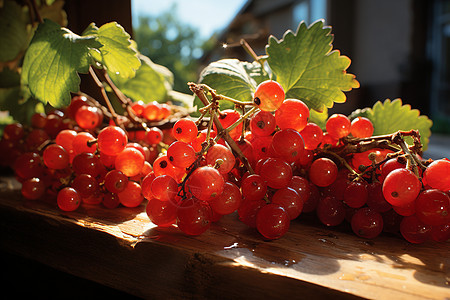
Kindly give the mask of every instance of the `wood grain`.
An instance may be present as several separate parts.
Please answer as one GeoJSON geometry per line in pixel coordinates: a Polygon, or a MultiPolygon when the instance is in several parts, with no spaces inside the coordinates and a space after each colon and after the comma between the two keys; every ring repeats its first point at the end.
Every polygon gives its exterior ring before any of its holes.
{"type": "Polygon", "coordinates": [[[224,217],[201,236],[195,237],[186,236],[175,227],[159,228],[150,223],[145,213],[144,206],[132,209],[128,208],[106,209],[99,206],[83,206],[75,212],[64,213],[51,204],[35,201],[26,201],[21,198],[15,182],[9,178],[0,178],[0,223],[3,236],[1,246],[4,250],[35,260],[64,271],[144,298],[160,299],[247,298],[327,298],[336,297],[340,299],[366,298],[381,299],[450,299],[450,243],[429,243],[418,245],[410,244],[399,237],[384,235],[372,240],[359,239],[344,228],[334,229],[327,228],[303,217],[291,223],[289,231],[283,238],[273,241],[264,241],[258,233],[237,220],[235,214],[224,217]]]}

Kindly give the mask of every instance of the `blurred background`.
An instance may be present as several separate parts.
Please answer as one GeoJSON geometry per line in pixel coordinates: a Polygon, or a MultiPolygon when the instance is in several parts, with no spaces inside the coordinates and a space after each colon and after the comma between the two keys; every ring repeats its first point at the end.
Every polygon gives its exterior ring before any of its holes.
{"type": "Polygon", "coordinates": [[[352,59],[348,72],[356,75],[361,87],[347,93],[347,103],[336,104],[330,112],[350,113],[355,109],[371,106],[377,101],[399,98],[433,120],[432,137],[430,151],[436,149],[448,157],[450,153],[448,138],[450,131],[450,0],[298,0],[237,0],[217,1],[183,0],[154,1],[136,0],[110,1],[106,0],[90,1],[85,0],[75,1],[68,0],[66,4],[69,26],[74,32],[80,32],[92,21],[101,24],[114,20],[123,25],[136,41],[141,52],[149,57],[156,63],[166,66],[174,73],[176,91],[188,92],[186,82],[196,81],[202,68],[212,61],[227,57],[251,61],[245,50],[238,45],[243,37],[258,54],[263,54],[270,34],[280,39],[288,28],[295,31],[302,20],[308,25],[319,19],[324,19],[326,24],[331,26],[334,37],[333,47],[352,59]],[[108,7],[108,14],[100,14],[104,7],[108,7]],[[100,9],[92,9],[93,3],[100,9]]]}

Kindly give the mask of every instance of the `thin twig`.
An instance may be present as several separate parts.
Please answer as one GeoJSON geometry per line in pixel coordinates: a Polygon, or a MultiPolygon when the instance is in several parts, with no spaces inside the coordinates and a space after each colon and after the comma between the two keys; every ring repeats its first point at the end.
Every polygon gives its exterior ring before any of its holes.
{"type": "Polygon", "coordinates": [[[213,104],[212,102],[208,104],[208,105],[198,109],[199,112],[203,114],[206,114],[213,104]]]}
{"type": "Polygon", "coordinates": [[[98,77],[94,69],[91,65],[89,68],[89,73],[100,90],[103,98],[105,102],[112,117],[118,126],[119,124],[118,116],[117,114],[112,106],[112,105],[107,95],[105,88],[103,84],[98,77]]]}
{"type": "Polygon", "coordinates": [[[43,20],[39,12],[36,1],[35,0],[31,0],[31,6],[33,10],[38,22],[41,23],[43,23],[43,20]]]}
{"type": "Polygon", "coordinates": [[[238,126],[256,112],[259,108],[255,106],[245,114],[242,116],[234,123],[228,127],[227,127],[226,131],[229,132],[230,132],[238,126]]]}
{"type": "MultiPolygon", "coordinates": [[[[255,174],[249,162],[239,147],[236,143],[230,136],[223,127],[218,118],[216,114],[212,119],[218,131],[218,135],[223,135],[224,139],[238,158],[242,161],[245,167],[246,167],[250,174],[255,174]]],[[[203,86],[190,82],[188,84],[191,91],[196,94],[203,104],[205,106],[209,104],[209,101],[206,96],[204,92],[203,86]]]]}
{"type": "Polygon", "coordinates": [[[133,104],[132,100],[125,95],[114,83],[109,76],[106,70],[102,68],[102,74],[105,80],[121,103],[123,108],[126,110],[129,117],[132,122],[137,124],[141,124],[143,128],[147,130],[146,125],[145,127],[145,122],[138,117],[134,112],[132,108],[132,104],[133,104]]]}
{"type": "Polygon", "coordinates": [[[108,119],[112,119],[113,118],[111,114],[108,109],[99,103],[96,99],[89,95],[83,92],[80,91],[76,93],[77,95],[86,97],[87,100],[89,104],[98,108],[102,111],[103,115],[107,117],[108,119]]]}
{"type": "MultiPolygon", "coordinates": [[[[205,140],[208,141],[210,140],[213,122],[209,122],[208,125],[207,129],[206,138],[205,140]]],[[[210,121],[212,118],[213,120],[216,115],[216,110],[214,109],[213,108],[210,112],[210,121]]]]}
{"type": "Polygon", "coordinates": [[[231,102],[237,105],[242,106],[257,106],[252,102],[245,101],[247,102],[237,100],[220,94],[217,94],[217,91],[205,84],[200,84],[200,86],[208,92],[212,96],[212,100],[215,101],[226,100],[231,102]]]}
{"type": "Polygon", "coordinates": [[[373,139],[375,140],[362,139],[358,143],[354,143],[354,138],[347,144],[348,140],[344,139],[344,146],[339,148],[343,150],[335,151],[343,157],[353,153],[359,153],[367,151],[375,148],[386,149],[396,152],[400,150],[400,148],[393,144],[390,140],[392,138],[392,134],[386,139],[373,139]]]}
{"type": "Polygon", "coordinates": [[[417,163],[409,149],[408,146],[404,140],[402,136],[401,132],[397,132],[393,137],[393,139],[392,140],[401,147],[403,151],[407,156],[408,161],[411,165],[412,166],[412,170],[417,177],[419,177],[418,167],[417,163]]]}
{"type": "Polygon", "coordinates": [[[331,156],[338,160],[344,166],[350,171],[350,173],[358,177],[362,176],[360,175],[362,174],[357,173],[347,162],[346,160],[336,153],[335,152],[323,149],[319,151],[321,152],[320,153],[331,156]]]}
{"type": "Polygon", "coordinates": [[[217,100],[226,100],[231,102],[237,105],[242,106],[256,106],[256,104],[250,101],[240,101],[223,95],[219,95],[219,99],[217,100]]]}
{"type": "Polygon", "coordinates": [[[250,46],[245,39],[241,39],[240,42],[240,44],[244,49],[255,61],[259,61],[260,58],[254,51],[250,46]]]}
{"type": "Polygon", "coordinates": [[[369,137],[365,138],[359,138],[349,137],[345,138],[346,142],[347,142],[351,144],[357,144],[361,142],[367,142],[383,140],[392,140],[393,136],[396,134],[400,134],[403,136],[410,136],[414,137],[418,134],[416,130],[404,131],[399,130],[397,132],[389,134],[374,136],[369,137]]]}
{"type": "Polygon", "coordinates": [[[264,67],[264,63],[263,56],[258,56],[247,42],[245,39],[241,39],[240,42],[240,44],[249,55],[257,62],[261,65],[261,69],[263,73],[263,74],[267,74],[267,73],[264,67]]]}
{"type": "Polygon", "coordinates": [[[121,102],[122,104],[127,105],[129,106],[133,104],[133,103],[130,98],[127,97],[113,82],[105,69],[102,69],[102,74],[104,77],[106,81],[113,91],[114,93],[121,102]]]}
{"type": "Polygon", "coordinates": [[[33,24],[34,18],[35,20],[34,16],[33,11],[34,13],[34,9],[30,1],[31,0],[25,0],[26,4],[28,7],[28,13],[31,24],[32,22],[33,24]]]}

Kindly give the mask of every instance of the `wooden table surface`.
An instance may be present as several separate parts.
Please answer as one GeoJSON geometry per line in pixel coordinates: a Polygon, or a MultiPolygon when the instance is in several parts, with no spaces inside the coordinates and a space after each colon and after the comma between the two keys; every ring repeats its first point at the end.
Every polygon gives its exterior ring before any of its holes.
{"type": "Polygon", "coordinates": [[[411,244],[396,236],[383,235],[373,240],[364,240],[345,230],[330,229],[312,222],[303,222],[301,217],[292,223],[288,233],[281,239],[273,241],[264,241],[258,233],[237,220],[235,215],[225,216],[201,236],[191,237],[185,235],[175,227],[159,228],[149,222],[143,206],[132,209],[128,208],[106,209],[99,206],[84,206],[75,212],[65,213],[53,206],[42,202],[22,200],[14,180],[3,177],[0,181],[0,222],[3,235],[1,246],[3,250],[37,261],[71,274],[106,285],[139,297],[156,299],[267,298],[320,298],[429,299],[450,299],[450,243],[429,243],[418,245],[411,244]]]}

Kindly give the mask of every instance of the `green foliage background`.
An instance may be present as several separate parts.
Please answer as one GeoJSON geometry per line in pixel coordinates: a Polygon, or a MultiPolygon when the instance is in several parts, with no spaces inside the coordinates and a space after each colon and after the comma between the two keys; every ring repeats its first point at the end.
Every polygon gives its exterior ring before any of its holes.
{"type": "MultiPolygon", "coordinates": [[[[311,109],[311,119],[323,128],[328,114],[326,109],[346,101],[345,92],[360,86],[355,76],[346,72],[351,60],[332,47],[331,27],[324,25],[324,21],[320,20],[308,26],[302,21],[295,32],[288,29],[280,40],[273,36],[269,38],[264,62],[243,62],[236,59],[224,59],[214,62],[199,72],[199,58],[214,45],[214,37],[208,41],[202,40],[196,30],[175,17],[174,7],[157,17],[142,17],[135,29],[136,44],[131,40],[129,34],[116,22],[96,25],[92,23],[80,36],[65,28],[67,21],[61,0],[49,0],[40,2],[39,11],[45,21],[39,25],[29,19],[28,5],[20,5],[19,1],[5,0],[0,2],[0,90],[0,111],[8,111],[13,118],[20,122],[27,122],[34,111],[42,110],[47,103],[54,107],[66,106],[70,100],[70,92],[78,92],[80,83],[78,73],[86,73],[90,67],[101,68],[107,71],[114,82],[133,101],[142,100],[147,103],[151,101],[161,102],[178,99],[189,106],[193,98],[186,82],[196,81],[200,73],[200,82],[207,84],[226,96],[243,101],[251,101],[255,89],[259,83],[270,78],[278,81],[284,88],[286,96],[304,101],[311,109]]],[[[399,130],[420,129],[426,149],[432,123],[429,119],[399,100],[393,101],[387,100],[370,108],[356,112],[366,116],[374,122],[375,134],[387,134],[399,130]]],[[[0,124],[10,122],[11,118],[0,119],[0,124]]],[[[223,109],[233,107],[228,103],[224,103],[223,109]]]]}

